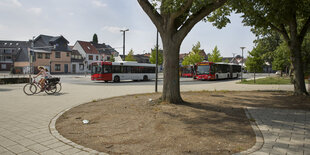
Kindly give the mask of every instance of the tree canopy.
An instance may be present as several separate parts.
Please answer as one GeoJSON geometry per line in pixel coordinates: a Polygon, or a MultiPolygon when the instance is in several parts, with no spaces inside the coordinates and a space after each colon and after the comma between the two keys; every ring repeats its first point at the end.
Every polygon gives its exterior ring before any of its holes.
{"type": "Polygon", "coordinates": [[[96,33],[93,35],[93,37],[92,42],[98,44],[98,37],[96,33]]]}
{"type": "Polygon", "coordinates": [[[199,40],[194,46],[193,44],[192,50],[184,59],[182,63],[183,66],[192,65],[193,65],[199,62],[202,62],[204,58],[203,57],[201,54],[201,50],[200,48],[201,46],[199,40]]]}
{"type": "MultiPolygon", "coordinates": [[[[156,45],[153,50],[152,48],[151,56],[150,57],[150,61],[152,64],[156,64],[156,45]]],[[[158,49],[158,53],[159,51],[158,56],[158,64],[161,65],[163,64],[163,56],[162,52],[159,52],[163,50],[162,49],[158,49]]]]}
{"type": "Polygon", "coordinates": [[[136,61],[136,59],[134,59],[133,55],[134,57],[134,53],[133,49],[131,49],[126,57],[125,56],[125,61],[136,61]]]}
{"type": "Polygon", "coordinates": [[[223,58],[223,56],[222,58],[220,52],[217,47],[216,45],[212,52],[208,58],[208,61],[211,62],[222,62],[223,58]]]}

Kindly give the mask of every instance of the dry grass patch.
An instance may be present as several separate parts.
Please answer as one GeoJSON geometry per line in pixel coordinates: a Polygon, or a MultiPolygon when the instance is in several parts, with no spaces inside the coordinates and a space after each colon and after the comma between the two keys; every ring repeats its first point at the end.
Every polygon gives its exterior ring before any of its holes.
{"type": "Polygon", "coordinates": [[[246,106],[256,106],[286,108],[309,109],[309,105],[304,103],[310,103],[309,97],[301,98],[295,98],[284,92],[211,92],[204,91],[200,92],[192,92],[182,93],[183,99],[189,103],[181,105],[165,104],[155,104],[155,100],[159,98],[161,94],[154,94],[134,95],[107,99],[78,106],[64,113],[56,122],[56,127],[60,134],[76,143],[93,149],[111,154],[181,154],[230,154],[242,151],[252,147],[255,143],[255,135],[245,114],[243,108],[246,106]],[[83,119],[91,120],[89,124],[82,124],[83,119]],[[151,97],[152,101],[148,101],[151,97]]]}

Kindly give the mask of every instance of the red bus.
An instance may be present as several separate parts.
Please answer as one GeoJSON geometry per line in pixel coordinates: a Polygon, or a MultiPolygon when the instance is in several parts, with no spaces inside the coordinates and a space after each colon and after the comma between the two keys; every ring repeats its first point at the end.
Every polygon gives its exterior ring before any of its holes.
{"type": "Polygon", "coordinates": [[[200,80],[213,80],[222,79],[237,78],[240,76],[241,72],[241,65],[234,64],[230,63],[219,62],[213,63],[215,62],[199,62],[201,63],[197,63],[194,68],[194,78],[200,80]]]}
{"type": "Polygon", "coordinates": [[[181,77],[193,77],[193,66],[182,66],[181,69],[181,77]]]}
{"type": "Polygon", "coordinates": [[[93,62],[91,66],[92,66],[91,73],[91,80],[96,81],[103,81],[107,82],[109,81],[120,82],[120,80],[142,80],[146,81],[151,79],[155,79],[155,64],[149,64],[133,62],[107,62],[100,61],[96,62],[93,62]]]}

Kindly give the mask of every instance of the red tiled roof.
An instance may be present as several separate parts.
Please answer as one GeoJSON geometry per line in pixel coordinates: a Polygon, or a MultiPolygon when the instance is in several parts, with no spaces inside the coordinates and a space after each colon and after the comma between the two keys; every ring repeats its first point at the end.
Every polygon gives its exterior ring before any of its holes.
{"type": "Polygon", "coordinates": [[[89,42],[82,41],[78,41],[78,42],[86,53],[89,54],[99,54],[99,53],[95,47],[89,42]]]}

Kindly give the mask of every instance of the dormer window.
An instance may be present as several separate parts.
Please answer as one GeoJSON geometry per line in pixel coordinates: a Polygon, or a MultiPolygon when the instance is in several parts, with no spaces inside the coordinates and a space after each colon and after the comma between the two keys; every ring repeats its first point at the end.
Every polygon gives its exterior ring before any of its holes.
{"type": "Polygon", "coordinates": [[[87,47],[90,51],[90,47],[88,46],[87,47]]]}

